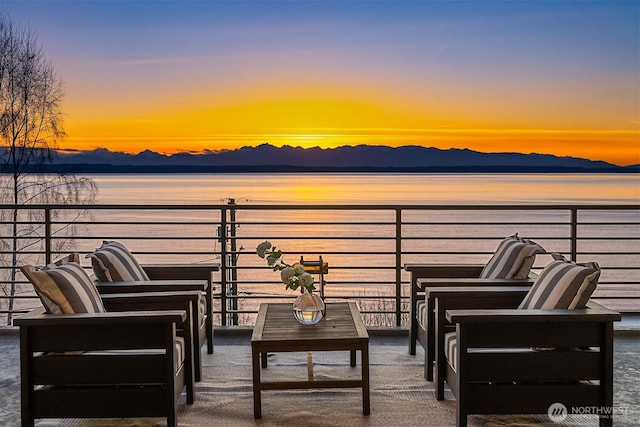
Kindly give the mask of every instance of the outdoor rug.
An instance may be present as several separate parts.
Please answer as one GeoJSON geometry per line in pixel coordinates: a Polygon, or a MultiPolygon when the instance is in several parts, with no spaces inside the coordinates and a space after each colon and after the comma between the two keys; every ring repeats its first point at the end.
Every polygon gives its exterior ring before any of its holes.
{"type": "MultiPolygon", "coordinates": [[[[420,348],[416,356],[408,355],[406,345],[371,345],[370,350],[371,409],[369,417],[362,414],[362,389],[327,389],[272,391],[262,391],[262,418],[256,420],[253,416],[251,349],[247,339],[247,344],[216,345],[214,355],[203,354],[203,380],[196,385],[196,402],[192,405],[180,404],[178,418],[180,426],[319,426],[455,426],[455,400],[448,390],[445,401],[436,401],[432,384],[423,379],[423,354],[420,348]]],[[[588,416],[570,416],[561,423],[554,423],[545,415],[533,416],[469,416],[469,426],[577,426],[586,427],[598,425],[597,417],[588,416]]],[[[349,352],[314,352],[311,356],[313,363],[313,374],[316,379],[345,378],[360,378],[360,360],[355,368],[349,367],[349,352]]],[[[263,380],[307,379],[308,370],[306,353],[278,353],[269,355],[269,367],[263,370],[263,380]]],[[[13,388],[14,394],[3,393],[1,402],[5,406],[0,419],[0,425],[19,426],[19,387],[17,383],[17,344],[14,364],[4,363],[3,391],[13,388]]],[[[40,420],[35,425],[39,427],[102,427],[109,426],[153,427],[166,425],[165,419],[135,419],[75,420],[40,420]]],[[[630,418],[620,418],[614,425],[634,425],[635,421],[630,418]]]]}

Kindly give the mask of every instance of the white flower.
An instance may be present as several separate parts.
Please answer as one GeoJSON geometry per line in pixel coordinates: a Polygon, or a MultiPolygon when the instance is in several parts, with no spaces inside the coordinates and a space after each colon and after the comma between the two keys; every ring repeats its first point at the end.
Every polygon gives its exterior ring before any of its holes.
{"type": "Polygon", "coordinates": [[[271,250],[272,244],[268,241],[264,241],[258,245],[256,250],[259,257],[261,258],[265,258],[266,254],[266,253],[270,248],[271,250]]]}
{"type": "Polygon", "coordinates": [[[305,272],[298,276],[298,281],[300,285],[301,286],[308,289],[314,283],[314,279],[312,275],[309,273],[305,272]]]}
{"type": "Polygon", "coordinates": [[[288,266],[281,270],[281,279],[283,283],[287,284],[291,283],[291,279],[295,277],[296,277],[295,270],[292,266],[288,266]]]}

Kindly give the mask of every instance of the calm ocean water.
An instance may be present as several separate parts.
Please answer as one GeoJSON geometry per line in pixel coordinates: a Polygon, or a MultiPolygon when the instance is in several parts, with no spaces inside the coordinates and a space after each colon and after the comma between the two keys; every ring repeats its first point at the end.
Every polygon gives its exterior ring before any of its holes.
{"type": "Polygon", "coordinates": [[[550,203],[627,204],[640,202],[640,178],[633,174],[342,174],[319,173],[315,174],[176,174],[154,175],[146,174],[124,175],[92,175],[99,188],[98,203],[128,203],[143,204],[182,203],[189,204],[226,203],[227,198],[234,198],[241,204],[290,203],[323,203],[347,204],[354,203],[387,204],[492,204],[550,203]]]}

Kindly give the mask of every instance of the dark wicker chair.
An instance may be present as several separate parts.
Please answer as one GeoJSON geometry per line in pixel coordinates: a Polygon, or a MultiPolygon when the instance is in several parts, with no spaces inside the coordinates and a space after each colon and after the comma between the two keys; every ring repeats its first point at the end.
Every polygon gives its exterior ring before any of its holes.
{"type": "MultiPolygon", "coordinates": [[[[203,292],[205,302],[202,321],[204,322],[201,328],[205,335],[207,343],[207,354],[213,354],[214,350],[213,317],[213,293],[214,289],[213,273],[219,271],[219,264],[215,263],[186,263],[182,264],[142,264],[141,266],[152,281],[164,280],[203,281],[207,282],[205,289],[199,289],[203,292]]],[[[183,285],[179,288],[173,290],[183,290],[188,285],[183,285]]],[[[202,345],[204,340],[200,340],[202,345]]]]}
{"type": "Polygon", "coordinates": [[[416,343],[419,342],[424,349],[425,355],[424,376],[429,381],[434,381],[434,365],[436,352],[435,337],[435,329],[434,300],[426,297],[424,291],[426,287],[432,288],[436,287],[501,286],[507,287],[516,286],[522,286],[527,289],[533,284],[536,274],[530,271],[528,279],[479,279],[480,274],[485,266],[473,264],[431,264],[409,263],[404,266],[405,270],[411,273],[410,293],[409,354],[416,355],[416,343]]]}
{"type": "MultiPolygon", "coordinates": [[[[613,322],[621,320],[620,314],[590,302],[586,309],[551,310],[497,309],[465,310],[447,310],[446,319],[456,326],[456,331],[445,338],[447,345],[446,381],[456,398],[457,426],[466,426],[468,414],[548,414],[553,405],[560,410],[557,415],[571,414],[573,408],[596,407],[605,409],[613,406],[613,322]]],[[[612,415],[600,415],[600,426],[612,426],[612,415]]]]}
{"type": "MultiPolygon", "coordinates": [[[[198,324],[207,341],[207,354],[213,354],[213,273],[219,270],[219,263],[182,263],[160,264],[141,264],[123,243],[115,241],[103,241],[101,246],[91,253],[87,254],[85,258],[90,258],[93,271],[97,282],[108,283],[127,282],[130,289],[124,290],[118,288],[111,290],[106,286],[101,286],[100,293],[115,292],[134,292],[200,290],[203,294],[203,307],[201,320],[198,324]],[[165,282],[157,284],[146,282],[159,280],[165,282]],[[176,283],[176,281],[187,281],[191,283],[176,283]]],[[[80,257],[73,253],[68,259],[75,260],[80,257]]],[[[204,337],[198,341],[200,345],[204,345],[204,337]]]]}
{"type": "Polygon", "coordinates": [[[435,357],[435,362],[433,372],[433,379],[435,383],[435,392],[437,400],[444,400],[444,394],[446,367],[445,334],[455,331],[455,325],[447,321],[446,316],[447,310],[466,308],[482,309],[509,308],[516,309],[529,291],[530,286],[473,286],[469,287],[457,286],[449,287],[443,286],[425,288],[425,299],[430,300],[434,308],[433,332],[431,336],[434,338],[432,346],[435,357]]]}
{"type": "Polygon", "coordinates": [[[91,418],[166,417],[168,426],[177,426],[177,401],[183,390],[187,387],[187,403],[193,403],[193,382],[189,380],[189,343],[180,346],[176,331],[180,324],[190,319],[187,312],[181,310],[59,315],[45,314],[42,308],[14,320],[14,324],[20,327],[21,392],[22,396],[22,426],[32,426],[38,418],[91,418]]]}
{"type": "MultiPolygon", "coordinates": [[[[95,282],[98,292],[103,296],[116,293],[128,293],[132,294],[139,293],[187,292],[198,291],[202,296],[194,306],[193,319],[194,353],[195,380],[200,381],[202,377],[202,356],[200,350],[206,341],[213,352],[212,305],[211,276],[212,272],[211,268],[216,268],[215,265],[210,265],[202,270],[198,268],[191,271],[186,264],[176,268],[172,264],[165,267],[157,265],[145,271],[151,272],[150,276],[154,280],[144,281],[120,282],[95,282]],[[188,277],[183,280],[179,277],[188,277]],[[203,277],[209,277],[206,281],[203,277]],[[194,280],[193,277],[200,277],[194,280]]],[[[135,306],[135,301],[131,301],[131,307],[135,306]]]]}

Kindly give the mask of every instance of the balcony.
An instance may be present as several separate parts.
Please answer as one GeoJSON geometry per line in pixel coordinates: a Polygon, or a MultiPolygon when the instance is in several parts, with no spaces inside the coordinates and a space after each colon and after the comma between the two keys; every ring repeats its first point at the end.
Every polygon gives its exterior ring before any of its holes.
{"type": "MultiPolygon", "coordinates": [[[[402,267],[408,262],[485,263],[501,239],[516,232],[539,243],[546,248],[578,261],[595,260],[604,268],[594,300],[623,313],[623,321],[616,326],[614,358],[614,403],[616,411],[615,425],[640,425],[640,410],[637,405],[637,385],[640,381],[638,346],[640,342],[640,207],[623,205],[464,205],[219,205],[174,205],[6,206],[1,209],[17,212],[17,224],[26,232],[19,233],[15,250],[5,245],[0,252],[3,294],[0,305],[5,327],[0,329],[0,350],[2,357],[1,425],[19,425],[19,364],[17,331],[10,326],[12,318],[40,304],[30,285],[15,269],[15,265],[47,263],[72,251],[89,254],[105,239],[124,242],[142,263],[173,262],[218,262],[222,268],[215,275],[215,354],[209,355],[203,349],[204,381],[198,385],[199,400],[194,407],[182,406],[178,421],[191,425],[254,425],[251,395],[250,332],[260,302],[292,301],[296,294],[285,290],[277,275],[255,253],[255,246],[266,238],[282,249],[288,262],[316,259],[320,254],[328,264],[325,294],[327,301],[356,300],[372,337],[371,346],[372,411],[370,417],[362,417],[359,391],[306,391],[270,392],[263,394],[263,425],[304,425],[306,414],[319,414],[323,421],[337,425],[388,425],[400,422],[404,425],[454,425],[455,400],[437,401],[433,396],[432,385],[422,378],[424,356],[420,347],[416,356],[407,353],[408,293],[409,277],[402,267]]],[[[328,356],[314,355],[314,368],[321,376],[344,364],[338,352],[328,356]]],[[[306,371],[307,360],[276,356],[273,370],[306,371]]],[[[556,425],[543,418],[507,418],[496,421],[556,425]]],[[[565,425],[597,425],[592,416],[575,416],[565,425]]],[[[12,221],[0,222],[2,241],[10,241],[12,221]]],[[[497,420],[474,417],[470,425],[486,425],[497,420]]],[[[549,260],[541,254],[533,268],[539,271],[549,260]]],[[[338,375],[348,374],[346,366],[338,375]]]]}

